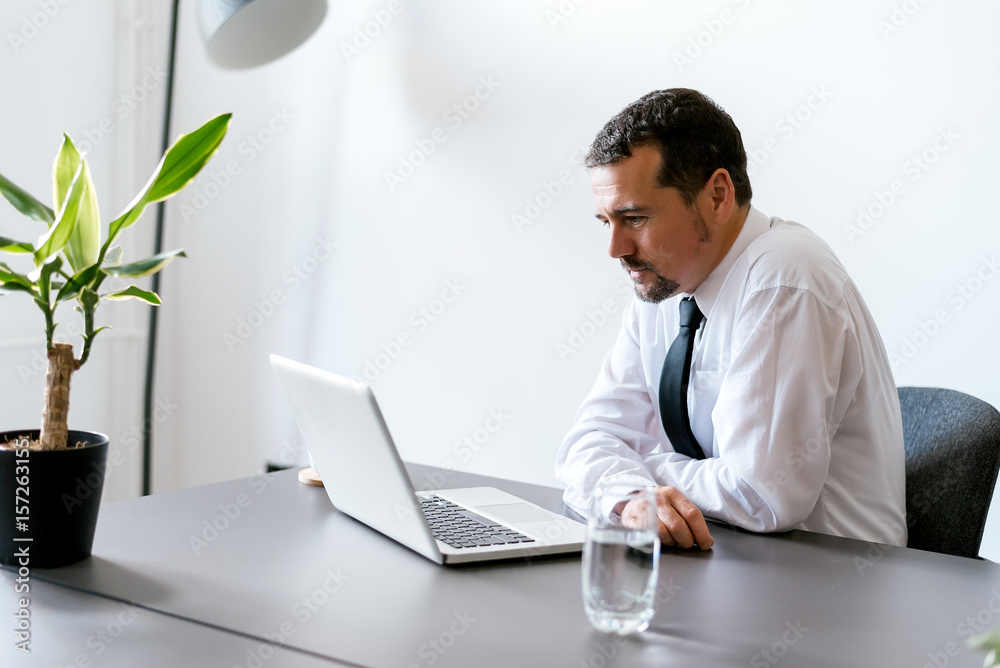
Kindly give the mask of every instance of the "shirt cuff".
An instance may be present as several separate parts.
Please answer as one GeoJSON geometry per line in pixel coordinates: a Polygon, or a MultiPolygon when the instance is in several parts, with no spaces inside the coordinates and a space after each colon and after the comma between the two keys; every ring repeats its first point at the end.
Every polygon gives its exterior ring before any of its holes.
{"type": "MultiPolygon", "coordinates": [[[[579,490],[573,487],[567,487],[562,495],[564,503],[583,517],[588,518],[590,514],[591,490],[579,490]]],[[[629,472],[600,479],[597,484],[601,486],[612,484],[631,487],[635,489],[656,487],[656,483],[652,478],[629,472]]],[[[614,510],[613,500],[609,500],[610,507],[600,509],[604,517],[611,518],[614,510]]]]}

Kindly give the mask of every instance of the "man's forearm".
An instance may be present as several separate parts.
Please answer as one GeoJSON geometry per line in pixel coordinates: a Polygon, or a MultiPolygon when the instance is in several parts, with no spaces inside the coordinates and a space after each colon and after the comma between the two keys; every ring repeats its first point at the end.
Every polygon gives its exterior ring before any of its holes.
{"type": "Polygon", "coordinates": [[[811,508],[774,508],[745,480],[740,476],[721,458],[695,460],[670,452],[651,455],[644,460],[645,465],[654,477],[658,485],[667,485],[676,487],[707,517],[723,521],[754,532],[771,532],[791,529],[807,516],[811,508]]]}

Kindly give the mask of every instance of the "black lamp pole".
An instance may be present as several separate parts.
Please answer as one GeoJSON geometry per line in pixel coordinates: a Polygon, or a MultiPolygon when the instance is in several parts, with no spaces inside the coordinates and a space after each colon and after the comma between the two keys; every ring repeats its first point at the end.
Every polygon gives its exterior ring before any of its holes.
{"type": "MultiPolygon", "coordinates": [[[[150,309],[147,350],[143,412],[142,490],[142,495],[150,495],[151,489],[152,433],[154,428],[153,399],[159,307],[151,306],[150,309]]],[[[173,94],[178,17],[180,0],[173,0],[170,30],[167,73],[167,84],[165,96],[163,130],[160,155],[165,154],[170,145],[172,100],[173,94]]],[[[160,201],[157,205],[153,256],[162,252],[165,209],[165,201],[160,201]]],[[[160,285],[160,276],[159,272],[152,275],[152,291],[159,295],[160,285]]]]}

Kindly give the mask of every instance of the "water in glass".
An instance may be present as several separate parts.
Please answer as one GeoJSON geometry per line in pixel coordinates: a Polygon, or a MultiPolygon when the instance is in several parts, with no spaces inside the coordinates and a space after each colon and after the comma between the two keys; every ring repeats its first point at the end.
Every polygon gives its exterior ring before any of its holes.
{"type": "Polygon", "coordinates": [[[592,624],[601,631],[624,635],[645,630],[654,614],[654,599],[658,576],[659,544],[655,529],[655,517],[642,528],[628,528],[592,514],[588,527],[588,534],[583,557],[583,594],[585,610],[592,624]]]}

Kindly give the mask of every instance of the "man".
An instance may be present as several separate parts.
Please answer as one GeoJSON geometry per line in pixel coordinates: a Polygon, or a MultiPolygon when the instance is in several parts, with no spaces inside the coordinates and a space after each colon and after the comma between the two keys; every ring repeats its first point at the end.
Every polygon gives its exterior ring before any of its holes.
{"type": "MultiPolygon", "coordinates": [[[[655,486],[660,537],[663,544],[709,549],[713,543],[705,516],[759,532],[801,529],[897,545],[906,545],[904,457],[900,410],[895,386],[881,338],[859,292],[830,248],[804,226],[765,216],[753,207],[741,135],[729,115],[697,90],[673,89],[647,94],[614,117],[595,138],[587,157],[598,217],[610,230],[609,254],[620,261],[634,282],[636,297],[625,308],[622,329],[557,456],[556,474],[566,486],[566,504],[585,514],[591,490],[605,481],[655,486]]],[[[614,509],[628,519],[629,507],[614,509]]]]}

